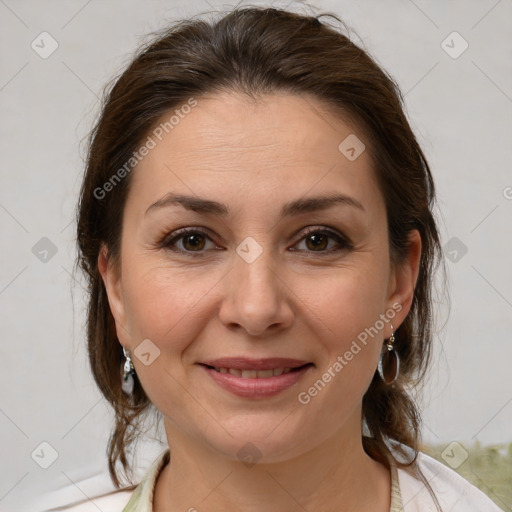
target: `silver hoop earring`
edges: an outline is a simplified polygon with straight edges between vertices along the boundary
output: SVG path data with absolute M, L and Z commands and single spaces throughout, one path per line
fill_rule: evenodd
M 129 352 L 123 347 L 123 353 L 126 359 L 124 363 L 123 368 L 121 379 L 122 385 L 122 390 L 125 394 L 129 395 L 133 395 L 134 383 L 134 379 L 135 369 L 130 356 Z
M 392 333 L 387 343 L 383 346 L 378 365 L 378 371 L 381 378 L 385 384 L 390 385 L 394 383 L 398 378 L 400 367 L 400 359 L 394 347 L 395 338 L 392 323 L 391 325 Z

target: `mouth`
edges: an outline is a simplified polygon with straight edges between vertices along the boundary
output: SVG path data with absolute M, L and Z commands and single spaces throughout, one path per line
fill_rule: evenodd
M 314 363 L 301 360 L 278 358 L 260 359 L 226 358 L 198 363 L 214 382 L 222 388 L 240 397 L 254 399 L 271 397 L 295 385 L 311 367 L 315 367 Z
M 246 379 L 262 379 L 275 377 L 292 372 L 300 371 L 306 367 L 313 366 L 313 363 L 307 363 L 297 367 L 280 367 L 263 370 L 243 369 L 224 367 L 217 367 L 204 364 L 204 366 L 219 373 L 232 375 Z

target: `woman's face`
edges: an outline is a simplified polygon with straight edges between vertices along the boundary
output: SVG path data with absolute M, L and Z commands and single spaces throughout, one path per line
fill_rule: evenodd
M 238 458 L 249 441 L 269 461 L 284 460 L 305 452 L 340 435 L 361 436 L 361 402 L 375 372 L 383 341 L 400 325 L 410 308 L 420 250 L 419 238 L 415 232 L 410 257 L 398 270 L 390 267 L 385 205 L 374 175 L 364 136 L 353 126 L 325 113 L 316 99 L 294 95 L 268 95 L 254 103 L 235 93 L 197 98 L 197 105 L 157 139 L 155 145 L 132 172 L 132 181 L 124 211 L 120 269 L 107 268 L 105 251 L 98 258 L 121 344 L 131 351 L 138 378 L 151 401 L 164 414 L 166 428 L 229 458 Z

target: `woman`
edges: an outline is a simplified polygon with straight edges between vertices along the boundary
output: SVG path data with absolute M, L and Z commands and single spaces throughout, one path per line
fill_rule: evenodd
M 436 196 L 429 167 L 403 112 L 399 89 L 366 53 L 322 20 L 275 9 L 238 8 L 215 22 L 191 20 L 177 24 L 140 51 L 109 92 L 91 138 L 78 215 L 79 261 L 89 280 L 88 345 L 94 379 L 117 414 L 108 452 L 111 477 L 119 488 L 118 461 L 129 475 L 127 452 L 145 415 L 153 409 L 162 415 L 168 446 L 138 485 L 94 502 L 105 510 L 146 511 L 294 511 L 298 510 L 395 512 L 404 510 L 499 511 L 483 493 L 436 461 L 419 452 L 420 415 L 408 390 L 421 382 L 429 363 L 432 343 L 432 284 L 440 253 L 439 235 L 432 213 Z

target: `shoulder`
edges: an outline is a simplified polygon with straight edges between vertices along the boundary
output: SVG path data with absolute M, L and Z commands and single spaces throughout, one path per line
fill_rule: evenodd
M 119 512 L 121 511 L 126 512 L 151 510 L 151 503 L 156 481 L 162 469 L 170 459 L 170 450 L 167 448 L 156 458 L 138 485 L 106 493 L 89 494 L 85 499 L 58 508 L 44 509 L 48 512 Z M 61 500 L 64 501 L 64 496 L 62 496 Z M 82 495 L 86 494 L 82 491 Z
M 484 493 L 453 470 L 426 454 L 419 452 L 414 468 L 398 468 L 398 477 L 404 512 L 437 512 L 437 508 L 427 487 L 419 475 L 418 468 L 430 486 L 443 511 L 458 512 L 503 512 L 500 508 Z

